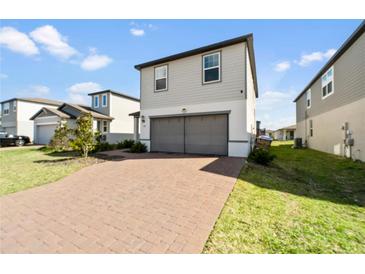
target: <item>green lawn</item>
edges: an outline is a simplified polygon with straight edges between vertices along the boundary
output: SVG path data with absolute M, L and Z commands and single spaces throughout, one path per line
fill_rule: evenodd
M 42 149 L 29 147 L 27 148 L 15 148 L 11 150 L 0 150 L 0 196 L 56 181 L 90 164 L 97 162 L 96 158 L 82 159 L 76 157 L 74 153 L 57 153 Z
M 204 253 L 365 253 L 365 164 L 355 162 L 332 155 L 308 149 L 295 150 L 286 142 L 274 142 L 271 151 L 278 156 L 270 167 L 264 167 L 250 163 L 243 168 L 236 184 L 204 248 Z

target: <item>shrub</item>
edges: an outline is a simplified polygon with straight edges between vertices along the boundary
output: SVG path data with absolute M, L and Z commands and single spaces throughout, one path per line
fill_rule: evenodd
M 71 141 L 71 147 L 77 151 L 84 157 L 88 157 L 89 152 L 93 151 L 98 143 L 97 139 L 99 134 L 93 130 L 93 119 L 91 113 L 84 113 L 77 118 L 76 122 L 77 126 L 75 130 L 73 130 L 73 134 L 75 137 L 75 139 Z
M 107 142 L 99 142 L 96 146 L 94 150 L 94 151 L 99 152 L 113 150 L 117 149 L 117 144 L 110 144 Z
M 254 161 L 255 163 L 263 165 L 267 165 L 273 161 L 276 157 L 276 155 L 273 155 L 269 150 L 261 148 L 255 148 L 250 154 L 248 158 L 250 161 Z
M 135 141 L 130 139 L 129 140 L 127 139 L 123 141 L 117 143 L 117 149 L 121 149 L 130 148 L 135 144 Z
M 130 152 L 135 153 L 140 153 L 147 152 L 147 148 L 146 145 L 138 141 L 139 142 L 134 143 L 132 146 L 131 145 Z
M 49 147 L 57 151 L 62 151 L 66 150 L 70 148 L 70 135 L 72 130 L 68 128 L 67 124 L 64 124 L 60 122 L 55 130 L 54 134 L 50 142 Z

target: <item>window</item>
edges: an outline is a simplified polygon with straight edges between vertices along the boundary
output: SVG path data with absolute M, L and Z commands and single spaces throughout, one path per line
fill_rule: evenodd
M 98 108 L 99 106 L 99 96 L 94 96 L 94 108 Z
M 220 81 L 220 52 L 216 52 L 218 53 L 215 53 L 203 56 L 203 83 L 209 83 L 216 82 Z
M 98 119 L 97 124 L 97 129 L 100 133 L 101 129 L 101 123 Z
M 16 112 L 17 106 L 17 101 L 14 101 L 13 104 L 13 112 Z
M 165 91 L 168 89 L 167 86 L 168 69 L 167 65 L 163 65 L 165 66 L 156 67 L 155 70 L 155 91 Z
M 332 67 L 322 76 L 321 80 L 322 84 L 322 99 L 326 98 L 327 97 L 332 94 L 333 94 L 334 90 L 333 83 L 333 75 L 334 77 L 333 67 Z
M 107 121 L 103 121 L 103 131 L 104 133 L 108 132 L 108 122 Z
M 3 113 L 4 115 L 8 115 L 9 113 L 10 104 L 8 103 L 4 103 L 3 106 Z
M 103 94 L 102 97 L 102 107 L 107 107 L 107 94 Z
M 309 127 L 310 133 L 310 137 L 313 137 L 313 121 L 311 120 L 309 120 Z
M 307 92 L 306 101 L 307 108 L 310 108 L 311 106 L 311 90 L 310 88 Z

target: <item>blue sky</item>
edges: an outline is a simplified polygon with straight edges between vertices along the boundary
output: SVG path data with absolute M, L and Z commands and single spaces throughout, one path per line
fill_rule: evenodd
M 88 104 L 87 92 L 102 89 L 112 89 L 139 97 L 139 73 L 134 69 L 134 65 L 140 63 L 249 33 L 253 33 L 259 86 L 259 98 L 257 102 L 257 119 L 262 121 L 262 127 L 275 128 L 295 123 L 295 106 L 292 100 L 305 86 L 335 51 L 356 28 L 362 20 L 1 20 L 0 39 L 0 81 L 0 100 L 16 97 L 34 96 Z

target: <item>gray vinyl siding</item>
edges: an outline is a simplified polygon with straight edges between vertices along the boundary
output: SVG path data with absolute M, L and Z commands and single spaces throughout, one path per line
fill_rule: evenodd
M 91 103 L 92 109 L 93 109 L 97 111 L 106 115 L 110 115 L 110 98 L 111 94 L 108 92 L 104 93 L 91 96 L 92 100 L 92 105 Z M 107 106 L 105 107 L 102 106 L 102 96 L 103 94 L 107 94 Z M 98 96 L 99 98 L 99 107 L 97 108 L 94 107 L 94 97 L 95 97 Z
M 312 85 L 311 90 L 312 105 L 311 108 L 307 110 L 306 106 L 306 95 L 305 93 L 300 97 L 296 103 L 297 109 L 297 123 L 305 119 L 305 109 L 307 111 L 308 117 L 312 117 L 339 107 L 359 100 L 365 97 L 365 35 L 363 34 L 334 64 L 334 93 L 323 100 L 322 97 L 321 77 Z
M 4 115 L 4 105 L 5 103 L 2 103 L 1 109 L 2 113 L 2 126 L 5 127 L 9 126 L 14 127 L 16 126 L 17 118 L 17 113 L 18 109 L 14 112 L 13 110 L 14 102 L 17 102 L 14 100 L 6 103 L 10 103 L 9 104 L 9 113 L 8 115 Z
M 168 67 L 168 91 L 154 92 L 154 67 L 149 67 L 141 69 L 141 110 L 184 105 L 226 101 L 244 100 L 245 82 L 245 61 L 246 43 L 240 43 L 209 52 L 171 61 L 167 63 Z M 221 81 L 216 83 L 202 84 L 202 56 L 209 53 L 217 52 L 221 51 Z M 160 64 L 159 66 L 166 64 Z

